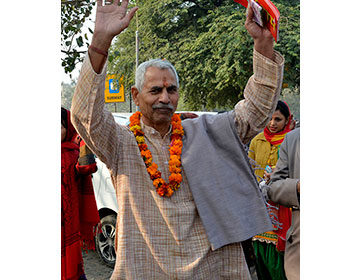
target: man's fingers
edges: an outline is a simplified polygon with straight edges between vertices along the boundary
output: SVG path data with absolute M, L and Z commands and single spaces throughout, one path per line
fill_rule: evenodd
M 126 19 L 129 23 L 133 17 L 135 13 L 138 9 L 138 7 L 136 7 L 132 8 L 128 13 L 127 12 Z
M 129 1 L 127 0 L 98 0 L 96 1 L 98 6 L 113 5 L 111 4 L 118 6 L 120 6 L 120 4 L 125 8 L 127 8 Z
M 138 7 L 135 7 L 133 8 L 127 13 L 123 19 L 122 26 L 121 25 L 121 30 L 122 30 L 126 29 L 129 25 L 131 20 L 133 17 L 135 13 L 138 9 Z
M 121 2 L 121 6 L 127 9 L 128 5 L 128 2 L 130 1 L 126 0 L 122 0 Z M 118 2 L 120 2 L 120 0 L 115 0 Z
M 96 3 L 97 1 L 97 6 L 100 7 L 107 5 L 109 5 L 113 4 L 114 0 L 97 0 Z
M 250 3 L 250 0 L 249 3 L 247 7 L 246 14 L 246 23 L 251 23 L 253 21 L 254 13 Z

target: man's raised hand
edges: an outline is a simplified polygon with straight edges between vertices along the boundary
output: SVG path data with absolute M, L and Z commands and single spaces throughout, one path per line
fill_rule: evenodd
M 125 28 L 127 28 L 130 22 L 138 8 L 139 7 L 134 7 L 127 13 L 128 0 L 122 0 L 120 3 L 120 0 L 104 1 L 106 5 L 102 5 L 104 0 L 97 0 L 97 7 L 96 14 L 95 27 L 93 36 L 92 45 L 102 50 L 107 51 L 111 44 L 112 39 L 117 35 L 121 33 Z
M 254 41 L 254 49 L 263 55 L 273 60 L 274 58 L 273 42 L 273 38 L 271 33 L 266 26 L 262 27 L 257 24 L 253 19 L 254 17 L 254 13 L 252 9 L 250 4 L 249 3 L 247 10 L 247 14 L 246 19 L 245 26 L 247 30 L 253 39 Z

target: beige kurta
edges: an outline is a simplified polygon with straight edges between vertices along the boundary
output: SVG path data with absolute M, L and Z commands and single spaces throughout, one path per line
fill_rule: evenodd
M 108 167 L 115 187 L 119 209 L 117 217 L 117 255 L 115 267 L 111 279 L 250 279 L 241 244 L 237 243 L 212 251 L 193 199 L 185 173 L 179 190 L 170 198 L 163 198 L 157 194 L 141 157 L 135 138 L 129 128 L 116 124 L 110 112 L 104 110 L 104 99 L 103 95 L 105 74 L 105 67 L 101 74 L 96 74 L 93 70 L 88 57 L 85 58 L 73 99 L 72 110 L 72 122 L 85 142 Z M 250 96 L 250 100 L 247 104 L 243 103 L 236 106 L 237 116 L 244 116 L 246 109 L 253 114 L 257 114 L 255 109 L 259 104 L 259 100 L 265 101 L 267 107 L 273 108 L 275 90 L 279 94 L 279 89 L 273 89 L 269 87 L 268 80 L 273 84 L 279 83 L 279 68 L 282 68 L 283 58 L 277 53 L 277 64 L 272 62 L 257 54 L 256 56 L 263 60 L 263 80 L 250 83 L 247 87 L 248 92 L 258 91 Z M 145 139 L 153 156 L 153 160 L 158 166 L 163 178 L 168 182 L 169 172 L 168 168 L 170 135 L 169 133 L 162 138 L 158 132 L 142 123 L 142 128 L 145 133 Z M 239 130 L 244 131 L 241 127 L 250 127 L 239 119 L 237 121 Z M 245 132 L 241 139 L 250 135 Z M 258 88 L 259 83 L 266 84 Z

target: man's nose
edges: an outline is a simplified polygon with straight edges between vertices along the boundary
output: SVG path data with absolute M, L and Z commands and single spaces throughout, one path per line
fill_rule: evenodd
M 161 93 L 159 98 L 159 102 L 166 104 L 169 104 L 170 102 L 169 94 L 166 88 L 163 88 L 162 92 Z

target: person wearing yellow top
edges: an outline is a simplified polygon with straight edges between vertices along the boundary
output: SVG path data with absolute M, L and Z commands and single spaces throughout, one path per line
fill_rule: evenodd
M 283 253 L 285 248 L 285 237 L 287 229 L 291 223 L 291 216 L 290 209 L 276 204 L 269 201 L 272 213 L 275 214 L 281 226 L 274 226 L 274 231 L 264 233 L 253 237 L 253 246 L 256 260 L 255 263 L 257 275 L 259 280 L 279 280 L 286 279 L 284 268 L 284 257 Z M 270 177 L 271 171 L 265 171 L 266 165 L 273 169 L 277 162 L 279 148 L 286 134 L 290 131 L 290 127 L 292 122 L 292 116 L 289 108 L 285 102 L 279 100 L 276 108 L 268 124 L 263 131 L 253 138 L 250 144 L 248 155 L 251 161 L 254 172 L 259 182 L 262 180 L 268 181 Z

